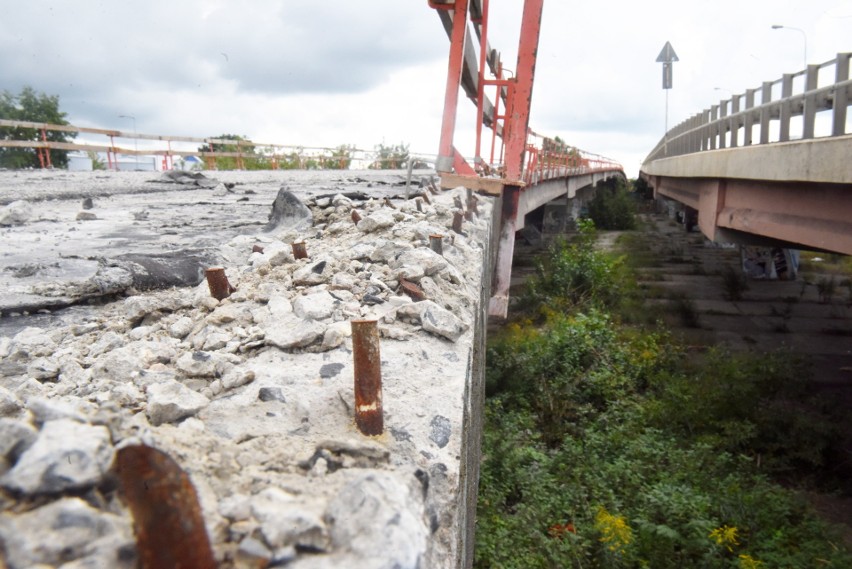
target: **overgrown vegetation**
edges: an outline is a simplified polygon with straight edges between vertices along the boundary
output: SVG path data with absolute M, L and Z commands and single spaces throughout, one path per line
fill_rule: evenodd
M 476 568 L 771 568 L 850 567 L 852 558 L 830 526 L 819 520 L 798 495 L 774 482 L 827 484 L 823 467 L 832 460 L 839 426 L 830 402 L 812 398 L 803 364 L 783 353 L 734 355 L 714 348 L 699 358 L 689 357 L 667 333 L 623 325 L 619 291 L 635 289 L 620 259 L 593 249 L 594 229 L 585 223 L 577 240 L 550 248 L 524 298 L 523 313 L 488 344 L 486 421 L 477 523 Z
M 628 184 L 623 178 L 617 177 L 598 184 L 595 196 L 588 205 L 588 215 L 598 228 L 608 230 L 628 230 L 636 228 L 636 203 L 634 195 L 630 191 Z

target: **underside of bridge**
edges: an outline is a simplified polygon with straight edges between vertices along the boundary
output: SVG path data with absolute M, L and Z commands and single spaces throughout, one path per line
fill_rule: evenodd
M 670 198 L 698 211 L 698 226 L 710 240 L 746 244 L 778 244 L 801 248 L 852 254 L 852 188 L 839 184 L 784 182 L 773 182 L 733 179 L 681 178 L 650 176 L 648 181 L 655 189 L 655 195 Z
M 698 211 L 698 226 L 706 236 L 714 241 L 747 244 L 775 244 L 797 248 L 852 254 L 852 172 L 846 152 L 849 147 L 849 136 L 833 139 L 769 145 L 702 153 L 659 160 L 643 165 L 642 175 L 654 189 L 656 196 L 665 196 Z

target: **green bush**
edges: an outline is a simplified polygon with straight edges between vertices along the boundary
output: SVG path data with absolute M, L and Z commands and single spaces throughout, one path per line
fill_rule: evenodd
M 520 299 L 520 306 L 528 310 L 560 311 L 592 306 L 605 307 L 615 306 L 621 298 L 624 269 L 622 259 L 595 249 L 596 232 L 594 223 L 588 220 L 579 220 L 578 225 L 579 234 L 571 243 L 559 239 L 550 245 L 545 255 L 536 262 L 536 274 L 528 279 L 525 290 Z
M 734 353 L 721 349 L 711 349 L 701 361 L 673 374 L 660 374 L 653 379 L 651 389 L 654 396 L 646 407 L 651 421 L 657 425 L 664 425 L 686 440 L 706 443 L 726 451 L 750 456 L 769 472 L 791 476 L 795 473 L 806 476 L 819 471 L 826 463 L 840 437 L 838 422 L 832 417 L 841 415 L 831 402 L 813 394 L 814 388 L 808 375 L 806 362 L 784 352 L 766 354 Z
M 488 343 L 486 379 L 489 397 L 486 402 L 474 566 L 480 568 L 633 568 L 678 569 L 689 567 L 723 569 L 851 567 L 852 558 L 833 529 L 821 521 L 796 494 L 769 481 L 765 473 L 782 473 L 789 482 L 793 474 L 818 468 L 825 460 L 836 430 L 821 406 L 806 396 L 810 389 L 800 362 L 782 354 L 760 355 L 710 351 L 701 363 L 687 365 L 679 347 L 667 335 L 623 327 L 607 311 L 607 286 L 617 290 L 611 258 L 594 253 L 587 231 L 578 242 L 556 249 L 533 285 L 532 298 L 551 307 L 538 311 L 545 317 L 515 322 Z
M 628 190 L 625 180 L 621 178 L 615 178 L 611 182 L 599 184 L 596 190 L 595 196 L 588 205 L 588 214 L 598 228 L 608 230 L 628 230 L 635 229 L 637 225 L 636 218 L 636 203 L 634 197 Z

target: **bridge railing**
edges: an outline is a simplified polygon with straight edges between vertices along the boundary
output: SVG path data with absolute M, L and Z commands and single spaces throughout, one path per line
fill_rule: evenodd
M 847 134 L 847 119 L 848 107 L 852 101 L 852 81 L 850 77 L 850 61 L 852 53 L 839 53 L 836 58 L 821 64 L 810 64 L 805 70 L 784 75 L 776 81 L 766 81 L 758 88 L 749 89 L 698 113 L 669 130 L 644 161 L 649 162 L 657 159 L 712 150 L 789 141 L 795 139 L 812 139 L 818 136 L 816 129 L 818 112 L 831 111 L 831 133 L 823 136 L 842 136 Z M 801 116 L 801 133 L 791 133 L 791 125 L 796 125 Z M 760 101 L 756 100 L 759 93 Z
M 623 170 L 623 166 L 614 160 L 570 146 L 559 140 L 546 137 L 530 130 L 527 139 L 526 162 L 523 173 L 523 180 L 525 184 L 530 185 L 549 179 L 604 171 Z

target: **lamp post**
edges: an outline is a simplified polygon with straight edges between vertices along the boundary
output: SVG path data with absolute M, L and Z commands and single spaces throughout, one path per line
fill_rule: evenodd
M 804 65 L 803 69 L 807 70 L 807 37 L 806 33 L 802 29 L 794 27 L 776 24 L 775 24 L 770 27 L 774 30 L 783 29 L 795 30 L 802 34 L 803 38 L 804 45 L 803 54 L 803 61 Z
M 138 171 L 138 142 L 136 124 L 136 117 L 131 115 L 119 115 L 119 118 L 130 118 L 133 122 L 134 142 L 135 152 L 135 156 L 134 163 L 136 164 L 136 168 Z

